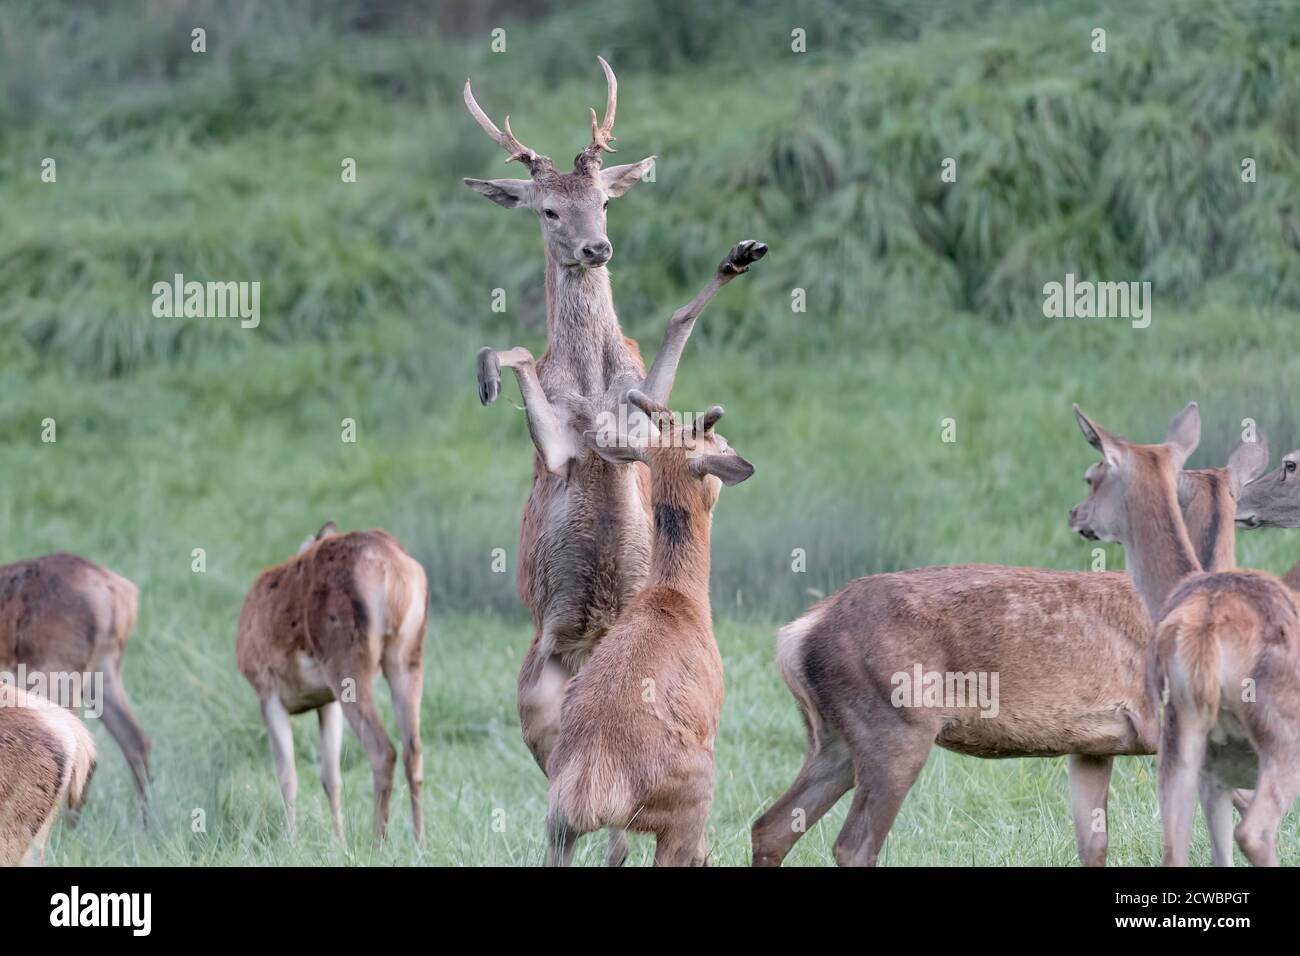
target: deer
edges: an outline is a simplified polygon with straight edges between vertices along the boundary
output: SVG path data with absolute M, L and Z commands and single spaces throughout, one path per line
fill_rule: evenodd
M 1080 862 L 1086 866 L 1105 866 L 1108 848 L 1106 812 L 1113 757 L 1155 753 L 1157 737 L 1154 712 L 1145 695 L 1145 654 L 1151 639 L 1151 617 L 1127 573 L 1103 571 L 1080 572 L 980 564 L 932 567 L 871 575 L 853 581 L 778 631 L 777 665 L 800 710 L 809 743 L 804 763 L 790 788 L 751 826 L 752 864 L 778 866 L 803 834 L 852 788 L 854 799 L 833 850 L 838 864 L 874 866 L 894 820 L 934 746 L 980 758 L 1067 757 L 1069 803 Z M 1234 567 L 1233 500 L 1241 487 L 1267 467 L 1268 453 L 1262 432 L 1233 451 L 1227 467 L 1183 472 L 1176 486 L 1200 553 L 1217 567 Z M 964 692 L 930 706 L 913 707 L 896 694 L 916 665 L 970 689 L 970 678 L 998 676 L 996 712 Z
M 9 682 L 0 682 L 0 866 L 43 865 L 48 837 L 62 804 L 72 810 L 81 805 L 96 764 L 96 750 L 92 736 L 77 716 L 40 695 L 29 692 Z
M 359 738 L 372 770 L 374 793 L 374 836 L 381 841 L 386 837 L 396 754 L 375 705 L 374 684 L 380 670 L 389 684 L 400 736 L 416 842 L 423 846 L 421 795 L 423 766 L 419 719 L 423 679 L 423 651 L 428 605 L 425 569 L 388 533 L 381 529 L 341 533 L 332 520 L 304 540 L 294 558 L 261 572 L 248 592 L 237 624 L 236 666 L 258 694 L 286 814 L 286 830 L 291 841 L 297 836 L 296 798 L 297 788 L 291 716 L 315 709 L 318 715 L 321 781 L 328 800 L 333 833 L 343 839 L 340 760 L 344 717 Z
M 713 634 L 709 594 L 711 516 L 723 484 L 731 486 L 749 479 L 755 471 L 715 430 L 725 411 L 719 405 L 683 423 L 643 392 L 632 389 L 626 399 L 653 422 L 658 433 L 648 442 L 608 441 L 608 431 L 586 431 L 584 438 L 595 453 L 611 463 L 644 462 L 650 471 L 654 530 L 650 568 L 644 586 L 626 605 L 573 680 L 563 705 L 559 736 L 548 763 L 547 866 L 568 866 L 580 836 L 602 828 L 655 834 L 655 866 L 705 865 L 708 857 L 706 827 L 714 789 L 714 744 L 723 704 L 722 660 Z
M 503 131 L 479 108 L 468 79 L 463 90 L 465 105 L 483 131 L 515 161 L 528 168 L 530 179 L 464 180 L 467 186 L 503 207 L 531 210 L 538 218 L 543 236 L 548 342 L 540 359 L 524 348 L 480 349 L 475 362 L 479 399 L 486 407 L 499 396 L 501 368 L 514 370 L 534 448 L 532 484 L 521 523 L 517 592 L 531 613 L 534 633 L 518 677 L 517 704 L 524 742 L 544 773 L 558 737 L 564 689 L 647 578 L 651 561 L 650 479 L 644 463 L 610 463 L 588 449 L 581 436 L 598 418 L 616 408 L 628 390 L 637 389 L 659 404 L 667 404 L 686 342 L 706 305 L 723 287 L 767 254 L 766 244 L 744 239 L 731 248 L 696 297 L 670 315 L 660 349 L 647 373 L 637 343 L 624 335 L 614 308 L 608 265 L 614 252 L 605 223 L 609 201 L 623 196 L 654 166 L 654 155 L 633 163 L 603 167 L 603 153 L 611 153 L 617 105 L 617 78 L 607 61 L 597 58 L 606 78 L 607 100 L 602 121 L 591 109 L 591 142 L 574 159 L 572 172 L 558 173 L 551 159 L 523 145 L 513 134 L 507 115 Z
M 138 617 L 139 591 L 133 582 L 91 561 L 73 554 L 59 553 L 0 566 L 0 672 L 13 673 L 23 666 L 29 678 L 40 674 L 48 686 L 58 686 L 58 675 L 103 674 L 101 721 L 122 752 L 133 778 L 143 825 L 149 827 L 150 740 L 133 714 L 123 677 L 124 654 Z M 69 812 L 69 823 L 75 822 L 76 812 Z M 79 702 L 59 701 L 70 707 Z
M 1253 481 L 1244 488 L 1236 509 L 1236 524 L 1245 529 L 1270 528 L 1300 528 L 1300 478 L 1296 475 L 1300 467 L 1300 448 L 1286 454 L 1277 468 Z M 1300 560 L 1281 576 L 1283 581 L 1293 590 L 1300 590 Z
M 1187 866 L 1191 828 L 1198 796 L 1207 823 L 1213 864 L 1231 867 L 1233 839 L 1255 866 L 1277 866 L 1277 826 L 1300 792 L 1300 620 L 1293 591 L 1277 577 L 1257 570 L 1203 570 L 1183 524 L 1173 491 L 1176 472 L 1199 440 L 1199 414 L 1193 402 L 1175 420 L 1164 445 L 1139 445 L 1106 431 L 1075 407 L 1076 418 L 1087 442 L 1103 456 L 1087 470 L 1088 496 L 1070 512 L 1069 526 L 1085 537 L 1122 543 L 1137 586 L 1155 622 L 1148 681 L 1150 698 L 1159 703 L 1160 727 L 1157 784 L 1165 866 Z M 1233 828 L 1233 788 L 1254 788 L 1240 823 Z

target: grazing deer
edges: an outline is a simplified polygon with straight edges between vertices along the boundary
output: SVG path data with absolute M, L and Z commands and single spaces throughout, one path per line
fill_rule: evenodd
M 629 444 L 602 446 L 603 438 L 590 431 L 587 438 L 595 452 L 614 464 L 641 460 L 649 465 L 654 529 L 650 570 L 644 587 L 631 599 L 573 681 L 564 702 L 559 735 L 548 766 L 547 864 L 569 865 L 579 836 L 606 826 L 656 835 L 655 866 L 705 865 L 707 857 L 706 826 L 714 788 L 714 744 L 723 702 L 722 663 L 713 634 L 709 598 L 710 518 L 722 484 L 734 485 L 753 475 L 754 467 L 735 453 L 714 429 L 724 412 L 718 405 L 684 425 L 642 392 L 632 390 L 626 399 L 660 424 L 660 434 L 645 447 Z
M 1202 572 L 1172 494 L 1176 473 L 1199 439 L 1199 415 L 1193 403 L 1175 420 L 1165 445 L 1140 446 L 1104 431 L 1075 407 L 1080 429 L 1103 458 L 1087 470 L 1088 497 L 1070 513 L 1070 526 L 1086 537 L 1122 543 L 1137 585 L 1156 622 L 1149 688 L 1161 711 L 1158 784 L 1166 866 L 1185 866 L 1198 791 L 1206 819 L 1214 865 L 1231 866 L 1233 836 L 1251 864 L 1277 866 L 1276 837 L 1280 820 L 1300 793 L 1300 622 L 1293 592 L 1280 580 L 1263 572 L 1244 570 Z M 1235 834 L 1232 819 L 1232 788 L 1255 787 Z
M 80 806 L 95 765 L 95 745 L 89 733 L 77 716 L 38 695 L 0 681 L 0 866 L 41 865 L 44 861 L 45 844 L 61 803 L 71 810 Z
M 375 705 L 373 684 L 381 669 L 388 683 L 399 728 L 416 840 L 423 844 L 421 803 L 422 757 L 419 722 L 428 598 L 425 571 L 390 534 L 380 529 L 342 534 L 331 521 L 303 542 L 295 558 L 261 573 L 249 591 L 237 625 L 237 667 L 259 694 L 291 838 L 295 838 L 297 783 L 290 716 L 310 710 L 318 711 L 322 779 L 336 836 L 343 837 L 340 759 L 344 716 L 355 731 L 369 760 L 374 779 L 374 828 L 377 839 L 385 837 L 396 756 Z
M 934 745 L 962 754 L 987 758 L 1067 756 L 1070 804 L 1080 859 L 1086 865 L 1104 865 L 1107 851 L 1106 804 L 1113 756 L 1154 753 L 1157 739 L 1154 710 L 1145 694 L 1145 655 L 1151 639 L 1151 619 L 1128 575 L 1121 572 L 1076 572 L 984 565 L 957 565 L 873 575 L 852 582 L 779 632 L 776 661 L 799 706 L 807 729 L 808 754 L 793 784 L 752 827 L 753 864 L 778 866 L 800 837 L 849 790 L 856 787 L 853 802 L 834 849 L 841 865 L 874 865 L 895 817 Z M 1233 566 L 1233 495 L 1267 465 L 1268 454 L 1261 437 L 1234 450 L 1227 468 L 1182 473 L 1177 487 L 1201 553 L 1218 566 Z M 998 676 L 996 713 L 965 692 L 923 707 L 902 706 L 895 693 L 919 663 L 924 674 L 936 673 L 969 691 L 971 678 Z
M 611 464 L 586 449 L 581 435 L 604 412 L 616 408 L 629 388 L 638 388 L 659 404 L 667 403 L 682 352 L 697 318 L 717 291 L 767 253 L 766 245 L 749 239 L 735 245 L 694 300 L 671 316 L 661 347 L 647 375 L 637 344 L 623 334 L 614 308 L 607 265 L 614 251 L 605 231 L 608 200 L 622 196 L 651 168 L 655 157 L 602 169 L 602 152 L 611 152 L 617 103 L 617 80 L 608 63 L 598 58 L 607 80 L 607 103 L 602 123 L 591 110 L 591 143 L 576 157 L 572 173 L 557 173 L 551 160 L 518 142 L 506 117 L 504 133 L 478 106 L 467 79 L 463 97 L 471 114 L 491 139 L 530 171 L 530 180 L 464 180 L 470 188 L 504 207 L 530 209 L 540 221 L 544 246 L 548 341 L 540 360 L 524 348 L 479 351 L 477 375 L 480 401 L 487 406 L 499 396 L 501 367 L 515 370 L 535 450 L 532 488 L 524 511 L 520 537 L 519 594 L 533 616 L 534 634 L 518 680 L 518 708 L 525 742 L 544 772 L 559 732 L 561 703 L 566 685 L 645 580 L 650 567 L 651 525 L 648 476 L 642 464 Z
M 84 558 L 62 553 L 0 566 L 0 672 L 12 673 L 22 664 L 29 676 L 42 675 L 49 686 L 58 686 L 58 675 L 103 674 L 102 722 L 121 749 L 134 778 L 143 821 L 148 825 L 149 740 L 131 711 L 123 679 L 123 661 L 127 643 L 137 620 L 139 593 L 134 583 Z

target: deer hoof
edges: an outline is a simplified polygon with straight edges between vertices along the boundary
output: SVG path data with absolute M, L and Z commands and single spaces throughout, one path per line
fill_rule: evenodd
M 721 271 L 736 274 L 744 273 L 750 265 L 764 257 L 768 250 L 767 245 L 756 240 L 744 240 L 734 246 L 720 267 Z
M 482 405 L 486 406 L 492 403 L 498 397 L 500 390 L 500 366 L 495 350 L 489 347 L 485 347 L 479 351 L 477 359 L 477 377 L 479 398 Z

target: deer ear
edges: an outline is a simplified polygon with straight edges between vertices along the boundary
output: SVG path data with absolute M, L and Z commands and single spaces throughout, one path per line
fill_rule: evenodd
M 1168 429 L 1165 442 L 1174 453 L 1175 467 L 1181 469 L 1186 461 L 1196 449 L 1199 444 L 1201 427 L 1199 408 L 1196 402 L 1190 402 L 1171 422 Z
M 1076 403 L 1073 407 L 1076 420 L 1085 438 L 1091 446 L 1099 452 L 1107 462 L 1113 466 L 1118 467 L 1120 462 L 1120 446 L 1116 439 L 1099 426 L 1095 425 L 1086 415 Z
M 731 486 L 744 481 L 754 474 L 755 468 L 750 462 L 736 454 L 705 454 L 692 459 L 690 468 L 697 475 L 709 474 L 719 478 L 726 485 Z
M 1259 477 L 1267 469 L 1269 458 L 1269 451 L 1266 438 L 1262 430 L 1256 428 L 1254 441 L 1242 441 L 1232 453 L 1228 461 L 1227 466 L 1233 496 L 1239 495 L 1244 486 Z
M 612 435 L 608 432 L 598 432 L 594 430 L 590 430 L 583 433 L 584 444 L 604 460 L 613 464 L 626 464 L 639 461 L 644 462 L 646 458 L 644 449 L 628 444 L 618 444 L 611 441 L 611 437 L 617 440 L 617 435 Z
M 506 208 L 514 208 L 521 205 L 528 205 L 532 198 L 533 183 L 529 180 L 504 179 L 498 180 L 484 180 L 464 178 L 464 183 L 473 190 L 485 196 L 494 202 Z
M 623 195 L 653 167 L 656 157 L 651 156 L 636 163 L 619 165 L 601 169 L 599 173 L 601 184 L 607 194 L 611 197 L 617 198 Z
M 326 538 L 338 535 L 340 532 L 335 522 L 331 521 L 327 521 L 317 532 L 315 536 L 315 540 L 323 540 Z

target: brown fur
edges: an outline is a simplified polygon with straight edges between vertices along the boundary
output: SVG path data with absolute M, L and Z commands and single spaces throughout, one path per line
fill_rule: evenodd
M 74 555 L 62 553 L 0 566 L 0 671 L 13 673 L 20 663 L 31 673 L 102 673 L 104 677 L 103 723 L 121 749 L 132 772 L 146 823 L 147 817 L 150 742 L 132 712 L 123 681 L 123 662 L 128 640 L 136 624 L 139 597 L 137 585 L 95 563 Z
M 381 669 L 391 686 L 403 742 L 404 757 L 417 839 L 422 839 L 420 800 L 422 765 L 419 720 L 424 635 L 427 619 L 427 586 L 423 568 L 384 530 L 338 534 L 329 524 L 297 557 L 261 573 L 249 591 L 239 621 L 236 646 L 237 666 L 262 699 L 292 832 L 296 776 L 293 772 L 291 741 L 287 755 L 275 753 L 278 708 L 292 714 L 339 704 L 362 743 L 371 764 L 375 782 L 375 830 L 384 836 L 396 755 L 374 705 L 373 683 Z M 337 830 L 341 830 L 335 765 L 331 768 L 323 755 L 322 770 Z
M 549 760 L 548 863 L 568 864 L 579 836 L 605 826 L 656 834 L 656 865 L 703 865 L 707 859 L 706 824 L 714 787 L 714 744 L 723 701 L 722 663 L 713 635 L 708 594 L 710 520 L 721 482 L 713 476 L 694 472 L 683 447 L 648 449 L 655 528 L 648 584 L 631 599 L 573 681 L 565 699 L 558 742 Z M 710 431 L 697 440 L 697 452 L 729 457 L 752 471 L 752 467 L 727 453 L 725 443 Z
M 40 697 L 0 681 L 0 867 L 43 862 L 45 844 L 61 803 L 73 808 L 81 804 L 95 764 L 94 742 L 78 717 Z
M 1300 697 L 1295 678 L 1300 672 L 1300 624 L 1293 591 L 1275 577 L 1255 570 L 1191 575 L 1170 595 L 1167 612 L 1157 627 L 1154 647 L 1153 690 L 1164 704 L 1159 776 L 1166 865 L 1186 865 L 1191 821 L 1197 788 L 1210 830 L 1213 855 L 1218 865 L 1231 865 L 1231 813 L 1228 802 L 1232 788 L 1255 788 L 1234 835 L 1245 856 L 1256 865 L 1277 865 L 1276 834 L 1279 821 L 1300 793 Z
M 1105 808 L 1111 756 L 1154 753 L 1157 736 L 1154 711 L 1145 694 L 1145 660 L 1152 622 L 1128 574 L 964 565 L 875 575 L 854 581 L 781 631 L 777 661 L 803 715 L 808 734 L 808 754 L 792 786 L 752 825 L 753 865 L 779 865 L 798 839 L 850 789 L 857 788 L 848 818 L 835 844 L 839 863 L 873 865 L 895 817 L 934 744 L 964 754 L 983 757 L 1070 756 L 1070 786 L 1080 858 L 1087 865 L 1105 864 L 1106 831 L 1095 832 L 1093 810 Z M 919 661 L 925 671 L 999 673 L 1000 713 L 984 718 L 973 708 L 895 708 L 891 702 L 891 676 L 911 669 Z M 1198 548 L 1232 564 L 1233 538 L 1230 485 L 1223 468 L 1188 473 L 1179 486 L 1197 533 Z

